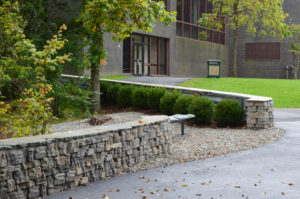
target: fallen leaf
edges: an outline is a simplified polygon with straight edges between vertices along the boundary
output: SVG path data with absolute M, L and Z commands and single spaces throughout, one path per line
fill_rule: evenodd
M 187 187 L 188 185 L 187 184 L 183 184 L 182 187 Z
M 230 166 L 232 166 L 232 163 L 229 163 Z
M 141 120 L 137 121 L 141 124 L 143 123 L 147 123 Z
M 157 179 L 153 180 L 157 182 L 159 180 Z
M 118 189 L 116 189 L 115 192 L 120 192 L 120 190 Z
M 145 179 L 145 176 L 140 176 L 139 179 Z
M 203 195 L 201 194 L 196 194 L 196 196 L 200 197 L 201 196 Z
M 70 199 L 74 199 L 71 195 L 69 198 Z
M 148 177 L 146 182 L 149 183 L 151 181 L 150 177 Z
M 242 188 L 239 186 L 234 186 L 234 188 Z
M 295 185 L 292 183 L 288 183 L 289 186 Z
M 281 192 L 281 195 L 285 195 L 285 193 L 283 192 Z
M 254 184 L 255 188 L 257 185 L 258 184 Z
M 154 192 L 150 192 L 150 194 L 154 194 Z
M 180 180 L 176 180 L 176 182 L 180 182 Z
M 142 199 L 146 199 L 146 196 L 143 196 Z
M 168 188 L 164 188 L 164 191 L 167 192 L 169 191 Z

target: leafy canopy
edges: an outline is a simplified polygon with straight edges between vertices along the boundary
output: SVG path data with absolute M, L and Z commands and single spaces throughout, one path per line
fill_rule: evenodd
M 220 30 L 223 26 L 222 21 L 219 16 L 226 17 L 226 23 L 231 29 L 236 30 L 241 27 L 245 27 L 247 32 L 255 36 L 265 36 L 269 34 L 274 37 L 278 36 L 277 37 L 281 39 L 287 36 L 291 36 L 288 25 L 285 22 L 286 17 L 288 17 L 288 14 L 284 12 L 282 8 L 284 0 L 220 0 L 210 0 L 213 5 L 213 12 L 204 14 L 199 21 L 199 23 L 208 27 L 214 27 Z

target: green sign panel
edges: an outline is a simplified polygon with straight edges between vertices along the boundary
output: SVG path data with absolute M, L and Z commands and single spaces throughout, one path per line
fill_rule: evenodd
M 221 61 L 219 60 L 209 60 L 207 61 L 208 67 L 208 73 L 207 77 L 209 78 L 211 77 L 215 77 L 219 78 L 220 77 L 220 73 Z

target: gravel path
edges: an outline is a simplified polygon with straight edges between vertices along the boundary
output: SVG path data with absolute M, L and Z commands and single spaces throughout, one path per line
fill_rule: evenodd
M 266 144 L 272 143 L 284 134 L 284 131 L 275 128 L 262 130 L 236 129 L 230 129 L 224 128 L 220 129 L 200 128 L 185 125 L 185 135 L 181 136 L 181 126 L 177 123 L 171 125 L 171 132 L 173 141 L 170 150 L 170 154 L 164 157 L 146 161 L 145 163 L 131 168 L 132 172 L 156 167 L 165 166 L 182 163 L 195 160 L 200 160 L 212 157 L 245 150 L 256 148 Z M 113 118 L 113 119 L 102 125 L 108 125 L 126 122 L 140 119 L 145 114 L 136 112 L 123 112 L 125 113 L 106 114 L 109 116 Z M 62 133 L 67 130 L 92 127 L 86 120 L 88 119 L 52 125 L 55 132 L 60 132 Z

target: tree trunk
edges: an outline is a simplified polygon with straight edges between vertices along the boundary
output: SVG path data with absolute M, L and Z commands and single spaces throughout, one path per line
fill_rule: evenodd
M 233 53 L 233 60 L 232 75 L 233 77 L 237 77 L 237 58 L 238 42 L 238 31 L 237 27 L 235 31 L 234 29 L 234 38 Z
M 99 63 L 92 63 L 91 66 L 91 85 L 90 85 L 92 93 L 91 99 L 92 101 L 91 112 L 94 113 L 100 113 L 101 111 L 100 89 L 100 61 L 99 59 Z M 104 48 L 104 40 L 103 33 L 97 38 L 93 38 L 94 40 L 94 44 L 92 45 L 97 45 L 103 52 Z M 97 56 L 96 54 L 95 56 Z
M 294 79 L 298 79 L 297 76 L 298 75 L 299 61 L 300 58 L 298 54 L 297 56 L 294 52 L 293 54 L 293 58 L 294 72 Z
M 91 88 L 92 94 L 91 98 L 92 102 L 91 111 L 93 113 L 99 113 L 101 112 L 100 97 L 100 68 L 93 64 L 91 67 Z

